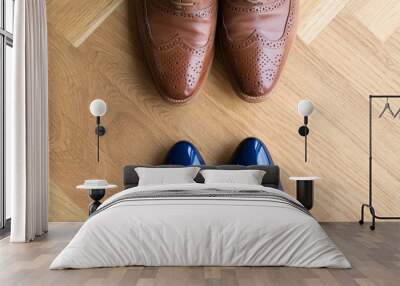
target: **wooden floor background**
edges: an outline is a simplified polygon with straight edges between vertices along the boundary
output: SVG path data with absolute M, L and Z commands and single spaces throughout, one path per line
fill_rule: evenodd
M 379 223 L 375 232 L 371 232 L 367 226 L 360 226 L 356 223 L 323 223 L 322 226 L 331 238 L 352 264 L 352 269 L 319 269 L 279 267 L 126 267 L 77 270 L 48 270 L 49 266 L 53 260 L 69 242 L 80 227 L 82 223 L 49 223 L 49 233 L 37 239 L 31 243 L 9 243 L 9 239 L 0 240 L 0 285 L 5 286 L 65 286 L 79 285 L 84 286 L 134 285 L 139 286 L 250 286 L 345 286 L 399 286 L 398 277 L 400 270 L 400 223 Z
M 136 32 L 134 0 L 47 0 L 49 44 L 50 167 L 50 206 L 49 213 L 51 221 L 77 221 L 86 219 L 89 200 L 85 192 L 75 190 L 76 185 L 89 178 L 107 178 L 110 182 L 122 185 L 122 167 L 127 164 L 147 163 L 152 164 L 160 163 L 171 145 L 178 140 L 187 139 L 197 145 L 209 165 L 227 163 L 236 145 L 246 136 L 257 136 L 266 142 L 276 163 L 281 166 L 283 185 L 289 193 L 294 194 L 294 184 L 287 179 L 292 175 L 317 175 L 324 178 L 316 184 L 315 208 L 311 211 L 320 221 L 353 221 L 358 219 L 360 203 L 367 200 L 368 173 L 368 94 L 400 94 L 400 0 L 302 0 L 300 24 L 297 37 L 281 80 L 270 99 L 260 104 L 246 104 L 234 94 L 218 51 L 212 70 L 198 99 L 183 107 L 170 106 L 160 99 L 150 78 Z M 400 119 L 386 118 L 376 121 L 374 175 L 375 203 L 380 215 L 400 215 L 400 181 L 400 153 L 398 149 L 400 141 Z M 101 141 L 101 162 L 97 165 L 94 133 L 95 119 L 89 114 L 88 105 L 93 98 L 104 98 L 109 108 L 103 122 L 108 131 Z M 296 132 L 302 121 L 296 110 L 298 101 L 304 98 L 311 99 L 315 105 L 315 110 L 310 119 L 309 164 L 303 162 L 303 140 Z M 374 105 L 375 119 L 383 103 Z M 393 103 L 396 112 L 400 106 L 400 101 Z

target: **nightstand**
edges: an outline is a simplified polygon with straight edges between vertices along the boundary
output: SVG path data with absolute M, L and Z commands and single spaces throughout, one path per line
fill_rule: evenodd
M 97 210 L 97 209 L 101 204 L 100 200 L 103 198 L 107 189 L 113 189 L 117 187 L 117 185 L 110 184 L 105 180 L 85 180 L 84 184 L 76 187 L 77 189 L 81 189 L 88 190 L 89 192 L 89 196 L 93 201 L 89 206 L 89 216 L 94 212 Z
M 295 181 L 296 181 L 296 196 L 297 200 L 303 204 L 306 209 L 311 210 L 313 206 L 314 196 L 313 187 L 315 179 L 316 180 L 320 179 L 320 177 L 312 176 L 308 177 L 289 177 L 290 180 Z

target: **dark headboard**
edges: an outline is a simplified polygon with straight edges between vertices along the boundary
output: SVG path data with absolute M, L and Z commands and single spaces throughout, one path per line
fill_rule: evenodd
M 202 169 L 221 169 L 238 170 L 253 169 L 258 170 L 262 170 L 267 171 L 263 178 L 262 183 L 263 186 L 275 188 L 280 190 L 280 171 L 279 167 L 275 165 L 271 166 L 257 165 L 251 166 L 229 165 L 223 165 L 219 166 L 198 166 Z M 129 165 L 124 167 L 123 172 L 123 179 L 124 189 L 138 186 L 139 179 L 137 174 L 134 169 L 137 167 L 161 167 L 166 168 L 179 167 L 183 167 L 185 166 L 167 165 L 155 166 L 133 165 Z M 194 180 L 199 183 L 203 183 L 204 181 L 203 177 L 199 174 Z

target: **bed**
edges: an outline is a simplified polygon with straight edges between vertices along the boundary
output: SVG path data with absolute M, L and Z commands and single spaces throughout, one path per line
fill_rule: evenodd
M 201 174 L 196 175 L 193 183 L 177 184 L 165 184 L 138 186 L 139 177 L 136 171 L 139 166 L 125 166 L 124 171 L 124 180 L 125 190 L 107 199 L 99 208 L 84 224 L 72 240 L 51 264 L 50 269 L 112 267 L 138 265 L 151 266 L 272 266 L 350 268 L 350 264 L 342 253 L 330 239 L 318 223 L 303 206 L 289 195 L 279 189 L 279 166 L 201 166 L 202 170 L 264 170 L 260 185 L 250 185 L 234 183 L 205 183 Z M 178 166 L 163 166 L 170 169 Z

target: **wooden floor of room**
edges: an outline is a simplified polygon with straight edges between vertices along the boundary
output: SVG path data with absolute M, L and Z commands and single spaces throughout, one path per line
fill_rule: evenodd
M 322 225 L 331 238 L 344 253 L 354 268 L 345 270 L 341 269 L 314 269 L 279 267 L 130 267 L 75 270 L 48 270 L 49 265 L 59 252 L 63 249 L 80 227 L 82 223 L 50 223 L 49 233 L 43 237 L 28 244 L 10 244 L 8 238 L 0 240 L 0 285 L 4 286 L 35 285 L 69 285 L 134 285 L 141 286 L 166 285 L 170 286 L 189 285 L 225 285 L 229 286 L 289 285 L 382 285 L 386 286 L 399 285 L 398 276 L 400 272 L 400 223 L 378 223 L 376 231 L 371 232 L 367 225 L 361 226 L 355 223 L 323 223 Z

